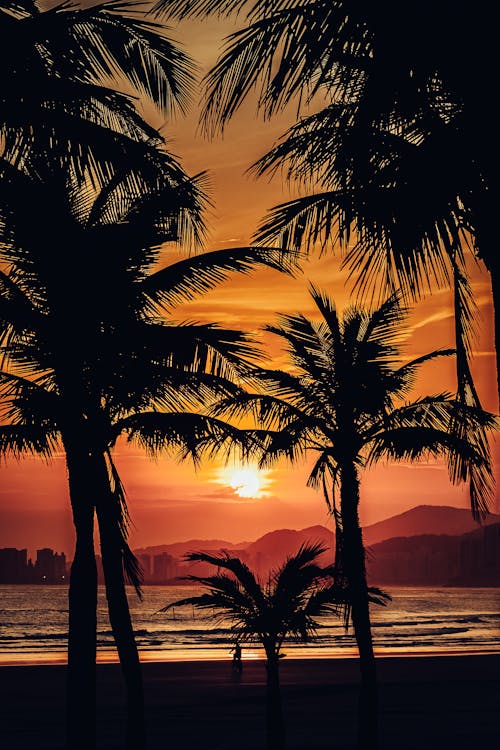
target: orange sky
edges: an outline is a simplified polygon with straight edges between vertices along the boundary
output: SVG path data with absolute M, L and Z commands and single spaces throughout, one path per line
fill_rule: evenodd
M 300 528 L 318 523 L 329 524 L 322 497 L 305 486 L 307 466 L 279 466 L 268 475 L 264 494 L 258 498 L 240 498 L 228 481 L 221 483 L 219 464 L 206 464 L 196 473 L 189 464 L 179 465 L 169 458 L 153 463 L 137 451 L 119 445 L 116 458 L 127 490 L 134 526 L 131 537 L 133 547 L 194 538 L 221 538 L 235 541 L 248 540 L 277 527 Z M 211 196 L 215 206 L 208 219 L 211 231 L 206 249 L 245 245 L 267 209 L 289 197 L 288 189 L 278 181 L 256 180 L 243 174 L 253 161 L 268 149 L 293 118 L 293 111 L 268 124 L 255 118 L 253 105 L 247 104 L 228 128 L 224 137 L 209 143 L 196 133 L 196 106 L 189 117 L 163 129 L 172 151 L 179 156 L 190 174 L 208 169 L 212 178 Z M 306 262 L 302 275 L 294 280 L 272 271 L 262 271 L 249 276 L 235 276 L 217 290 L 179 310 L 179 318 L 216 322 L 253 331 L 272 320 L 276 311 L 313 313 L 306 286 L 312 280 L 331 293 L 340 309 L 349 299 L 349 289 L 345 287 L 345 275 L 339 269 L 339 259 L 331 256 Z M 66 485 L 64 460 L 61 455 L 48 466 L 33 458 L 0 467 L 0 546 L 28 547 L 32 554 L 37 547 L 48 546 L 71 553 L 73 539 Z M 450 487 L 445 468 L 435 463 L 410 466 L 392 465 L 371 470 L 363 476 L 361 510 L 362 522 L 371 523 L 421 503 L 467 506 L 466 489 Z M 454 346 L 450 291 L 442 290 L 421 302 L 412 314 L 406 353 L 416 356 L 435 348 Z M 480 267 L 473 270 L 475 294 L 480 314 L 479 338 L 473 366 L 478 390 L 485 408 L 497 411 L 490 288 L 487 274 Z M 206 65 L 214 62 L 221 25 L 207 20 L 183 27 L 182 35 L 193 54 Z M 415 395 L 453 389 L 453 361 L 427 365 Z M 153 124 L 161 125 L 157 116 Z

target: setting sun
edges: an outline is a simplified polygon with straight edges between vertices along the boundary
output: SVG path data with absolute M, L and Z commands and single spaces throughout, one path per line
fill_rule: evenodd
M 235 470 L 231 473 L 229 481 L 230 485 L 240 497 L 258 497 L 261 486 L 258 470 L 249 468 L 241 468 Z
M 269 477 L 270 470 L 260 470 L 257 465 L 251 464 L 235 464 L 225 467 L 218 472 L 215 481 L 219 484 L 232 489 L 235 495 L 242 498 L 253 498 L 255 499 L 263 497 L 267 494 L 267 490 L 271 481 Z

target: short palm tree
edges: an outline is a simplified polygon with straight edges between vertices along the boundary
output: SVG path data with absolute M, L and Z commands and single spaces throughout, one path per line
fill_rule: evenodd
M 497 423 L 494 416 L 443 394 L 408 401 L 419 367 L 429 360 L 453 354 L 452 350 L 435 351 L 403 364 L 398 361 L 401 326 L 406 314 L 396 294 L 370 313 L 351 307 L 340 320 L 333 303 L 327 296 L 313 288 L 312 297 L 320 313 L 319 323 L 300 315 L 282 315 L 278 326 L 268 326 L 267 330 L 278 336 L 288 348 L 291 369 L 284 371 L 255 369 L 251 377 L 257 392 L 243 391 L 215 405 L 211 413 L 232 420 L 252 415 L 261 429 L 260 463 L 265 466 L 284 458 L 294 462 L 312 453 L 316 458 L 308 483 L 323 490 L 326 501 L 336 520 L 336 583 L 347 586 L 353 627 L 359 650 L 361 675 L 359 747 L 374 748 L 377 742 L 377 691 L 375 662 L 372 642 L 364 548 L 358 514 L 360 495 L 360 473 L 363 467 L 381 460 L 412 461 L 428 456 L 447 457 L 451 477 L 454 482 L 469 481 L 472 506 L 478 514 L 486 510 L 492 484 L 489 455 L 477 429 L 494 429 Z
M 211 325 L 176 324 L 170 314 L 177 303 L 213 287 L 233 271 L 248 271 L 258 263 L 281 268 L 281 252 L 247 248 L 213 251 L 153 271 L 164 242 L 198 240 L 202 232 L 203 195 L 196 181 L 191 181 L 168 154 L 158 152 L 149 165 L 148 180 L 129 165 L 97 191 L 89 184 L 78 185 L 56 166 L 48 164 L 43 175 L 33 177 L 5 162 L 0 188 L 2 259 L 9 269 L 0 273 L 1 299 L 0 310 L 3 369 L 0 379 L 6 407 L 1 434 L 1 450 L 18 456 L 27 451 L 50 455 L 62 446 L 66 456 L 71 501 L 77 538 L 70 585 L 69 674 L 69 715 L 70 747 L 93 747 L 95 699 L 96 579 L 93 535 L 94 513 L 99 525 L 110 617 L 126 680 L 129 704 L 128 746 L 138 750 L 143 744 L 142 692 L 138 659 L 124 587 L 123 564 L 132 582 L 139 586 L 138 569 L 126 541 L 126 508 L 124 492 L 111 455 L 120 434 L 137 440 L 153 453 L 170 446 L 183 447 L 184 454 L 196 457 L 229 439 L 229 427 L 198 413 L 204 401 L 229 392 L 236 361 L 250 351 L 243 335 Z M 77 255 L 77 274 L 66 269 L 68 247 Z M 57 231 L 54 235 L 54 210 L 57 214 Z M 233 431 L 231 444 L 237 440 L 237 431 Z
M 237 557 L 231 557 L 229 553 L 211 554 L 200 552 L 189 553 L 185 559 L 209 563 L 218 568 L 216 575 L 206 577 L 190 575 L 188 579 L 204 586 L 206 593 L 176 601 L 159 611 L 164 612 L 175 606 L 192 605 L 202 610 L 212 610 L 210 617 L 230 622 L 232 637 L 238 643 L 257 643 L 263 646 L 266 656 L 267 691 L 266 714 L 267 750 L 283 750 L 285 746 L 285 730 L 280 689 L 279 669 L 282 646 L 285 640 L 292 638 L 304 642 L 310 641 L 315 635 L 319 624 L 317 618 L 333 613 L 342 615 L 347 605 L 346 591 L 333 583 L 333 567 L 320 567 L 317 559 L 327 549 L 318 543 L 306 543 L 293 555 L 289 556 L 277 570 L 272 572 L 266 584 L 260 583 L 246 564 Z M 385 603 L 385 595 L 373 588 L 369 594 L 374 602 Z

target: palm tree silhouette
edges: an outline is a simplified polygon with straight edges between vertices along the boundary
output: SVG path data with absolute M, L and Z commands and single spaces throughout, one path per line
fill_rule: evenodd
M 360 290 L 381 293 L 380 299 L 399 288 L 415 300 L 432 288 L 451 282 L 455 286 L 458 392 L 469 404 L 479 404 L 469 369 L 470 329 L 474 308 L 463 255 L 466 246 L 483 260 L 491 275 L 495 310 L 499 307 L 500 286 L 496 270 L 496 232 L 493 220 L 497 178 L 490 161 L 496 145 L 491 100 L 494 43 L 486 3 L 472 15 L 466 2 L 419 3 L 419 15 L 410 22 L 396 2 L 383 3 L 313 0 L 283 2 L 192 0 L 158 1 L 154 10 L 163 17 L 199 17 L 213 12 L 219 15 L 242 14 L 246 25 L 226 38 L 220 59 L 206 77 L 206 97 L 202 123 L 209 135 L 223 129 L 251 91 L 257 90 L 257 108 L 268 118 L 292 102 L 325 106 L 311 116 L 304 116 L 287 132 L 281 142 L 255 165 L 258 174 L 280 169 L 288 179 L 302 181 L 311 194 L 273 208 L 255 237 L 267 244 L 274 239 L 290 247 L 321 242 L 333 248 L 338 240 L 347 251 L 346 262 Z M 497 314 L 495 325 L 498 381 L 500 389 L 500 331 Z M 489 111 L 485 128 L 477 111 Z M 463 43 L 469 49 L 465 60 L 461 51 Z
M 3 155 L 14 163 L 23 161 L 34 149 L 46 157 L 70 163 L 73 169 L 84 171 L 90 164 L 94 170 L 94 177 L 106 181 L 109 165 L 127 157 L 130 141 L 140 143 L 152 140 L 157 144 L 162 140 L 137 112 L 134 98 L 116 89 L 117 82 L 121 81 L 123 90 L 146 96 L 167 117 L 175 108 L 184 111 L 192 88 L 194 67 L 190 58 L 171 42 L 162 26 L 145 19 L 143 11 L 133 2 L 104 2 L 88 8 L 65 2 L 43 10 L 32 0 L 3 0 L 0 4 L 0 27 L 3 37 L 10 40 L 0 53 L 0 66 L 4 74 L 4 81 L 0 95 L 0 127 Z M 114 87 L 108 88 L 112 79 Z
M 377 743 L 377 690 L 375 662 L 372 642 L 364 548 L 358 515 L 361 469 L 381 460 L 412 461 L 428 456 L 446 456 L 452 482 L 469 481 L 472 508 L 479 514 L 486 512 L 492 489 L 491 465 L 480 433 L 474 441 L 478 425 L 482 430 L 496 428 L 495 416 L 443 394 L 408 401 L 419 367 L 434 358 L 453 355 L 453 350 L 438 350 L 403 364 L 398 361 L 401 325 L 407 313 L 395 294 L 372 312 L 365 312 L 355 307 L 348 309 L 341 320 L 331 299 L 312 287 L 312 297 L 321 315 L 319 323 L 300 315 L 281 315 L 279 325 L 265 328 L 286 343 L 291 367 L 287 372 L 255 368 L 251 381 L 260 385 L 257 392 L 242 391 L 213 406 L 212 413 L 233 420 L 252 415 L 261 428 L 260 462 L 264 467 L 282 458 L 295 462 L 311 452 L 317 457 L 307 483 L 323 491 L 326 502 L 336 521 L 336 584 L 348 587 L 352 622 L 360 656 L 361 686 L 359 712 L 359 748 L 374 748 Z
M 0 382 L 6 405 L 0 448 L 17 456 L 29 451 L 51 456 L 62 444 L 66 457 L 71 501 L 77 538 L 70 587 L 68 714 L 71 747 L 92 747 L 95 741 L 96 574 L 93 535 L 94 512 L 99 526 L 110 618 L 126 681 L 129 705 L 127 747 L 143 747 L 142 691 L 138 659 L 126 597 L 123 565 L 131 582 L 139 589 L 139 571 L 126 539 L 127 514 L 124 492 L 111 453 L 121 434 L 140 443 L 153 453 L 175 446 L 198 461 L 203 452 L 238 442 L 238 431 L 198 412 L 205 400 L 229 393 L 238 360 L 251 352 L 244 335 L 212 325 L 176 324 L 171 313 L 177 304 L 215 286 L 233 271 L 245 272 L 260 264 L 282 269 L 283 254 L 273 249 L 249 248 L 222 250 L 192 257 L 154 271 L 164 242 L 198 242 L 203 234 L 202 212 L 204 199 L 199 180 L 190 180 L 168 153 L 158 152 L 149 165 L 148 180 L 132 166 L 125 167 L 100 190 L 70 181 L 66 173 L 47 163 L 44 175 L 33 176 L 5 162 L 0 186 L 2 227 L 2 258 L 10 268 L 1 272 L 1 333 L 5 353 Z M 67 267 L 68 246 L 75 255 L 77 273 Z
M 318 543 L 304 543 L 294 555 L 289 556 L 277 570 L 271 572 L 268 581 L 263 585 L 244 562 L 226 552 L 215 554 L 194 551 L 186 556 L 187 560 L 209 563 L 218 568 L 216 575 L 206 577 L 191 575 L 186 578 L 202 585 L 207 589 L 205 593 L 174 602 L 159 611 L 166 612 L 172 607 L 191 605 L 203 610 L 211 610 L 210 617 L 231 623 L 232 636 L 236 643 L 255 642 L 261 644 L 265 649 L 267 682 L 266 699 L 266 737 L 268 750 L 285 750 L 285 726 L 282 708 L 279 669 L 282 646 L 285 640 L 291 638 L 306 642 L 315 636 L 318 626 L 317 618 L 334 612 L 342 616 L 347 604 L 346 591 L 333 582 L 333 567 L 320 567 L 317 559 L 327 549 Z M 374 603 L 385 604 L 385 596 L 376 589 L 370 589 L 370 597 Z

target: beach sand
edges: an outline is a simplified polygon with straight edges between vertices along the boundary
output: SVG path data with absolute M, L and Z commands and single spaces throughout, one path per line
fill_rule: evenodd
M 500 654 L 493 655 L 390 657 L 378 658 L 380 689 L 380 750 L 435 750 L 496 747 L 500 736 Z M 146 695 L 149 749 L 180 748 L 187 750 L 260 750 L 265 747 L 264 726 L 265 670 L 262 660 L 246 661 L 241 678 L 232 675 L 230 660 L 193 662 L 148 662 L 143 664 Z M 358 664 L 356 659 L 285 659 L 282 663 L 283 700 L 287 727 L 287 750 L 345 750 L 355 747 Z M 61 750 L 64 746 L 64 707 L 65 667 L 60 665 L 0 667 L 1 746 L 11 750 Z M 123 747 L 124 703 L 120 672 L 118 664 L 99 664 L 98 669 L 98 716 L 99 750 L 117 750 Z

